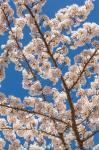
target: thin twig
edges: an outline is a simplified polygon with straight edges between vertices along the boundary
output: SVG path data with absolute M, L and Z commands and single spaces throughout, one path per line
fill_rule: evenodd
M 77 79 L 73 84 L 69 90 L 72 90 L 74 87 L 78 82 L 82 76 L 85 70 L 90 62 L 97 52 L 97 48 L 92 55 L 85 64 L 80 74 Z
M 99 130 L 95 130 L 97 131 L 93 131 L 92 134 L 89 135 L 81 141 L 85 142 L 86 141 L 93 136 L 99 132 Z

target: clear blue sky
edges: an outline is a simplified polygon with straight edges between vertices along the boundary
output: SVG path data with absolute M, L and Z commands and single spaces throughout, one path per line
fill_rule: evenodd
M 22 77 L 20 72 L 16 72 L 14 69 L 14 65 L 12 64 L 11 63 L 6 71 L 6 78 L 2 83 L 2 88 L 1 86 L 0 91 L 6 94 L 7 95 L 14 95 L 19 97 L 22 98 L 27 95 L 28 95 L 28 92 L 22 89 L 22 87 L 21 83 Z M 61 8 L 65 7 L 66 5 L 70 5 L 74 3 L 81 5 L 83 5 L 85 0 L 47 0 L 47 2 L 43 9 L 43 12 L 49 16 L 50 18 L 54 17 L 55 13 L 56 12 Z M 99 0 L 95 0 L 94 5 L 95 3 L 95 7 L 94 9 L 89 16 L 87 20 L 88 21 L 93 22 L 97 22 L 95 23 L 99 24 Z M 5 43 L 7 36 L 2 36 L 4 37 L 0 37 L 0 46 L 1 44 L 1 43 Z M 95 137 L 95 143 L 99 143 L 99 135 L 98 133 Z M 24 31 L 27 32 L 27 30 Z M 12 4 L 12 1 L 11 2 Z

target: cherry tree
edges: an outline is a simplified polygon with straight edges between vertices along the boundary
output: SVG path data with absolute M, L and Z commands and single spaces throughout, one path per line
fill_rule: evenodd
M 9 67 L 10 62 L 15 65 L 15 70 L 22 74 L 22 88 L 28 91 L 29 95 L 28 95 L 22 99 L 13 95 L 7 97 L 5 93 L 0 93 L 0 128 L 2 135 L 0 138 L 0 150 L 6 149 L 13 150 L 55 150 L 82 150 L 90 148 L 99 149 L 99 145 L 94 145 L 94 135 L 99 132 L 99 81 L 99 41 L 94 38 L 99 36 L 99 25 L 95 23 L 84 22 L 94 7 L 94 3 L 93 0 L 85 0 L 84 6 L 79 6 L 75 4 L 61 9 L 56 13 L 54 18 L 50 19 L 47 15 L 43 14 L 42 8 L 47 0 L 12 0 L 16 10 L 14 10 L 11 5 L 10 0 L 0 0 L 0 36 L 3 36 L 7 31 L 8 37 L 6 43 L 1 45 L 2 52 L 0 55 L 0 82 L 2 82 L 6 77 L 5 69 Z M 25 34 L 24 29 L 27 25 L 30 31 L 29 35 L 31 40 L 27 44 L 23 45 L 22 38 L 24 41 Z M 75 54 L 71 59 L 70 53 Z M 77 49 L 81 49 L 79 53 Z

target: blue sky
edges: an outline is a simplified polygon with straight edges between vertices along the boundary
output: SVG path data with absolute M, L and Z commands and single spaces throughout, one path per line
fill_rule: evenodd
M 17 96 L 21 98 L 25 98 L 23 97 L 29 94 L 28 93 L 27 91 L 22 89 L 22 85 L 21 83 L 22 77 L 20 72 L 16 72 L 14 69 L 14 65 L 13 64 L 9 64 L 8 70 L 7 68 L 6 71 L 6 79 L 0 84 L 2 85 L 0 89 L 0 91 L 6 94 L 7 95 L 13 95 Z M 74 3 L 81 5 L 83 5 L 85 0 L 47 0 L 47 2 L 43 9 L 43 12 L 49 16 L 50 18 L 54 17 L 55 13 L 61 8 L 65 7 L 66 5 L 70 5 Z M 87 21 L 91 22 L 95 22 L 95 23 L 99 24 L 99 0 L 95 0 L 94 5 L 95 5 L 94 9 L 89 16 L 87 20 Z M 0 45 L 5 43 L 7 38 L 7 33 L 5 36 L 1 37 L 0 38 Z M 99 144 L 99 135 L 98 133 L 95 137 L 95 143 Z M 27 34 L 27 30 L 25 30 L 26 35 Z M 27 39 L 28 41 L 28 37 L 27 35 Z M 12 4 L 12 1 L 11 2 Z

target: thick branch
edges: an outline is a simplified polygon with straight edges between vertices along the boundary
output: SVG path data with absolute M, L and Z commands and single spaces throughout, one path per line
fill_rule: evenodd
M 81 150 L 84 150 L 83 145 L 83 143 L 81 142 L 79 133 L 77 127 L 75 119 L 75 112 L 73 103 L 70 95 L 69 90 L 67 86 L 63 77 L 64 76 L 61 76 L 61 80 L 65 89 L 66 95 L 67 93 L 67 98 L 70 106 L 71 112 L 72 123 L 72 127 L 76 137 L 79 147 Z M 46 39 L 45 39 L 43 34 L 42 31 L 41 31 L 39 26 L 36 20 L 34 15 L 33 14 L 33 13 L 29 7 L 27 6 L 29 5 L 24 4 L 27 9 L 29 12 L 34 21 L 35 25 L 36 26 L 39 33 L 43 42 L 44 42 L 45 46 L 47 49 L 47 51 L 52 60 L 55 67 L 58 68 L 58 66 L 55 59 L 54 59 L 53 55 L 50 50 L 50 48 L 46 41 Z
M 69 150 L 67 147 L 67 145 L 64 139 L 64 137 L 63 133 L 58 133 L 60 138 L 61 139 L 63 144 L 65 148 L 65 150 Z
M 9 28 L 16 43 L 19 49 L 21 50 L 23 57 L 27 64 L 29 69 L 35 80 L 37 80 L 37 79 L 30 65 L 29 64 L 29 63 L 21 48 L 18 42 L 16 37 L 14 35 L 12 30 L 8 19 L 4 11 L 5 10 L 2 10 L 4 14 Z M 45 95 L 43 93 L 41 94 L 44 101 L 46 101 Z M 64 150 L 69 150 L 67 148 Z M 46 40 L 45 43 L 47 46 Z M 57 120 L 53 118 L 55 121 Z M 48 117 L 47 115 L 46 117 Z M 62 141 L 63 142 L 63 138 Z M 42 89 L 43 89 L 43 88 L 42 87 Z M 40 114 L 39 113 L 39 115 L 40 115 Z M 43 116 L 44 116 L 44 115 L 43 114 Z M 51 117 L 50 116 L 50 118 L 51 118 Z M 62 122 L 63 122 L 63 121 L 62 120 Z M 65 143 L 63 143 L 63 144 L 64 144 Z

